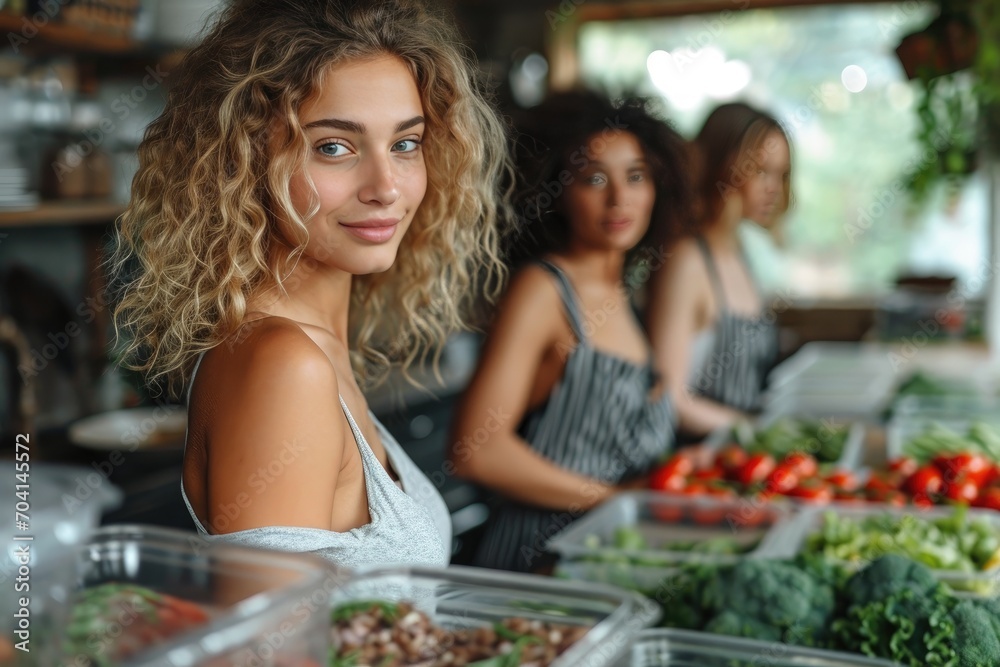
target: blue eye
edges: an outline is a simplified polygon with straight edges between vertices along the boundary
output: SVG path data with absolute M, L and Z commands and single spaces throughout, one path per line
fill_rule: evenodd
M 412 152 L 418 149 L 421 141 L 412 139 L 406 139 L 398 142 L 393 145 L 393 150 L 396 152 L 405 153 Z
M 586 183 L 593 185 L 603 185 L 606 181 L 606 180 L 603 174 L 594 174 L 586 179 Z
M 341 157 L 349 153 L 347 148 L 344 144 L 330 142 L 323 144 L 317 147 L 318 151 L 325 156 L 332 157 Z

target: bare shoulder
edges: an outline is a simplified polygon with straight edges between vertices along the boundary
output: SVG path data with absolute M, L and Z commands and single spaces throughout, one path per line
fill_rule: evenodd
M 338 396 L 338 384 L 336 372 L 330 360 L 321 348 L 293 322 L 280 318 L 269 318 L 247 324 L 231 338 L 207 353 L 198 376 L 206 375 L 208 393 L 212 394 L 216 413 L 234 409 L 246 415 L 249 405 L 256 404 L 269 407 L 267 414 L 280 414 L 293 404 L 299 404 L 301 408 L 325 407 Z
M 507 291 L 504 301 L 517 304 L 527 308 L 545 309 L 560 304 L 560 296 L 553 275 L 542 267 L 536 264 L 528 264 L 520 269 L 514 276 Z

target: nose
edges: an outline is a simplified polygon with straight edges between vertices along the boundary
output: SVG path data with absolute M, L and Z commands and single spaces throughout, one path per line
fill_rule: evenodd
M 362 185 L 358 193 L 359 199 L 364 203 L 387 205 L 394 203 L 399 197 L 396 174 L 391 163 L 390 156 L 372 156 L 369 160 Z
M 607 208 L 613 208 L 617 206 L 621 206 L 623 203 L 625 189 L 622 184 L 618 183 L 616 179 L 610 179 L 605 190 L 607 199 L 606 200 Z

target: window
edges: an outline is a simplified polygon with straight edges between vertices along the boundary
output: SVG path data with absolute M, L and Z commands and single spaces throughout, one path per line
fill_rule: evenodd
M 956 192 L 939 191 L 917 210 L 910 204 L 905 188 L 907 173 L 920 158 L 915 137 L 919 85 L 907 81 L 894 52 L 902 36 L 925 26 L 935 14 L 931 4 L 912 1 L 901 3 L 759 9 L 671 18 L 587 22 L 580 26 L 578 37 L 580 75 L 584 83 L 617 93 L 627 89 L 662 98 L 665 111 L 683 135 L 692 137 L 712 107 L 725 101 L 742 100 L 771 111 L 787 128 L 792 142 L 794 204 L 785 221 L 783 247 L 777 248 L 761 230 L 750 229 L 745 237 L 754 265 L 766 286 L 798 296 L 835 298 L 886 293 L 900 274 L 955 275 L 966 298 L 980 297 L 986 290 L 981 268 L 989 262 L 988 188 L 984 176 L 974 175 Z

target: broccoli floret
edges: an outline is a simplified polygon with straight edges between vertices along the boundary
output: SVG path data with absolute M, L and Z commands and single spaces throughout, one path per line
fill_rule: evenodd
M 716 609 L 707 601 L 706 591 L 710 589 L 712 582 L 725 575 L 728 570 L 728 566 L 721 567 L 697 565 L 683 567 L 680 572 L 664 580 L 655 591 L 649 591 L 647 595 L 663 607 L 662 626 L 700 630 L 708 619 L 716 613 Z
M 955 628 L 955 648 L 959 659 L 957 667 L 993 667 L 1000 664 L 1000 639 L 997 635 L 994 623 L 985 607 L 970 601 L 962 601 L 955 606 L 951 613 Z
M 832 587 L 817 580 L 789 562 L 749 559 L 736 564 L 728 574 L 711 582 L 705 592 L 705 598 L 716 612 L 731 611 L 742 619 L 778 629 L 786 641 L 808 645 L 817 645 L 813 635 L 827 625 L 834 608 L 835 601 Z
M 1000 637 L 1000 597 L 995 598 L 983 599 L 974 600 L 974 603 L 987 612 L 987 617 L 991 623 L 996 634 Z
M 843 589 L 848 606 L 864 606 L 876 601 L 884 600 L 903 590 L 911 590 L 919 596 L 925 596 L 938 588 L 939 584 L 927 567 L 899 555 L 886 555 L 874 561 L 866 568 L 850 578 Z
M 707 623 L 704 628 L 704 632 L 769 641 L 782 641 L 782 633 L 778 628 L 764 624 L 754 619 L 742 617 L 732 611 L 727 611 L 718 615 Z
M 905 588 L 865 604 L 855 604 L 850 607 L 845 618 L 837 619 L 833 628 L 841 647 L 873 657 L 888 658 L 911 667 L 952 666 L 956 657 L 954 647 L 955 628 L 950 612 L 950 600 L 943 587 L 938 586 L 929 593 L 922 593 L 914 589 Z

